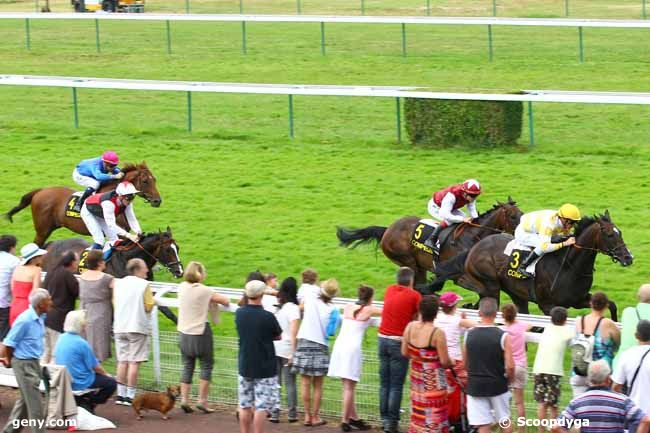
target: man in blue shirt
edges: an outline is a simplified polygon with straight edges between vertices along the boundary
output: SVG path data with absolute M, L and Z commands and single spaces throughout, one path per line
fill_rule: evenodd
M 44 318 L 52 303 L 49 292 L 44 289 L 34 289 L 29 296 L 30 307 L 18 316 L 3 343 L 4 345 L 0 360 L 7 368 L 13 368 L 17 383 L 19 387 L 20 395 L 16 401 L 3 432 L 8 433 L 20 432 L 20 428 L 16 422 L 24 419 L 37 420 L 37 425 L 31 429 L 35 433 L 45 433 L 45 420 L 43 415 L 41 395 L 39 389 L 42 374 L 39 361 L 43 353 L 43 343 L 45 331 Z
M 76 183 L 86 188 L 83 194 L 80 198 L 75 206 L 74 211 L 80 212 L 84 201 L 95 192 L 100 189 L 102 184 L 112 180 L 118 180 L 124 177 L 124 173 L 120 171 L 117 166 L 119 163 L 119 158 L 116 152 L 112 151 L 106 151 L 100 157 L 84 160 L 79 163 L 73 171 L 72 177 Z
M 56 345 L 54 357 L 59 365 L 65 366 L 72 379 L 72 391 L 79 391 L 96 387 L 97 391 L 76 399 L 78 404 L 93 414 L 96 405 L 105 403 L 115 391 L 117 385 L 115 380 L 107 374 L 95 356 L 88 342 L 80 336 L 86 326 L 86 319 L 84 310 L 70 311 L 66 316 L 63 328 L 64 332 L 59 338 Z

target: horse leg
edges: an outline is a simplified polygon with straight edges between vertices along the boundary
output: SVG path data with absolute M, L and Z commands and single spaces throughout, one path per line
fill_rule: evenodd
M 44 246 L 45 242 L 56 228 L 49 224 L 48 227 L 38 227 L 35 222 L 36 230 L 36 235 L 34 239 L 34 243 L 35 243 L 40 247 Z

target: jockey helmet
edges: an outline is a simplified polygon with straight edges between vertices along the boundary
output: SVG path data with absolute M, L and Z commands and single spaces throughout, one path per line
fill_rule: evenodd
M 466 193 L 470 195 L 477 196 L 481 194 L 481 189 L 480 185 L 478 181 L 474 179 L 469 179 L 462 183 L 461 190 Z
M 135 194 L 139 192 L 131 182 L 125 181 L 120 183 L 117 187 L 115 191 L 116 191 L 117 195 L 122 196 Z
M 102 154 L 102 161 L 112 165 L 117 166 L 119 163 L 119 158 L 116 152 L 114 151 L 107 151 Z
M 581 217 L 579 209 L 574 205 L 567 203 L 561 206 L 558 212 L 559 217 L 570 220 L 575 221 L 580 221 Z

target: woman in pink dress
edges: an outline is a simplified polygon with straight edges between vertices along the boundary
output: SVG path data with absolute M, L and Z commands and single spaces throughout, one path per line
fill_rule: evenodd
M 15 269 L 12 275 L 11 288 L 13 298 L 10 307 L 9 324 L 12 326 L 17 317 L 29 307 L 28 297 L 32 290 L 41 287 L 41 266 L 43 257 L 48 252 L 40 248 L 34 242 L 21 247 L 21 262 Z

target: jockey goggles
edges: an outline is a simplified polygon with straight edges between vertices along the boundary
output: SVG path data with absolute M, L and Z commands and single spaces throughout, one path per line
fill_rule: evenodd
M 135 197 L 135 194 L 128 194 L 121 196 L 128 201 L 133 201 Z

